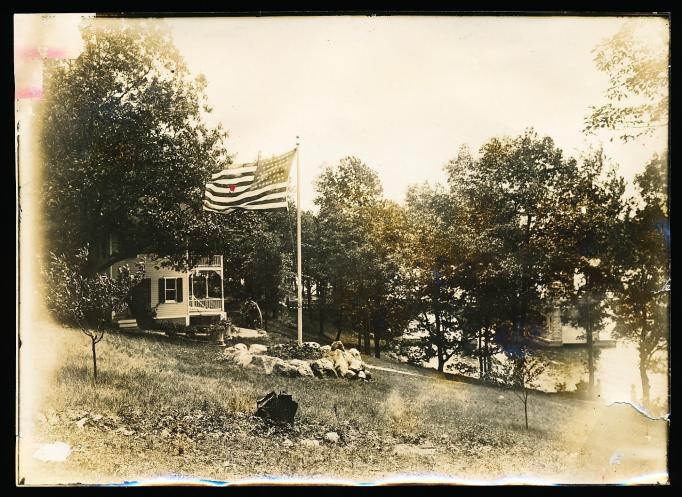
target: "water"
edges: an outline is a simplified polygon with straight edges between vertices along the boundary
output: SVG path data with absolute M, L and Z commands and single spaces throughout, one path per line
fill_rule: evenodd
M 640 401 L 642 396 L 641 381 L 639 373 L 639 358 L 636 344 L 619 339 L 613 347 L 595 347 L 595 383 L 601 398 L 607 403 L 623 401 Z M 547 368 L 538 381 L 540 390 L 555 392 L 562 387 L 557 383 L 563 383 L 565 391 L 574 391 L 580 381 L 588 382 L 587 361 L 587 348 L 578 346 L 561 347 L 540 349 L 537 354 L 548 363 Z M 667 354 L 660 354 L 657 358 L 657 369 L 648 373 L 651 386 L 650 396 L 652 400 L 663 407 L 667 406 L 668 384 Z M 579 343 L 579 331 L 567 326 L 564 331 L 564 342 Z M 478 360 L 474 358 L 463 358 L 454 356 L 445 364 L 448 372 L 448 365 L 460 361 L 478 368 Z M 612 339 L 609 327 L 600 334 L 601 339 Z M 424 367 L 437 368 L 437 359 L 433 358 Z M 505 361 L 505 355 L 499 354 L 495 358 L 500 361 Z

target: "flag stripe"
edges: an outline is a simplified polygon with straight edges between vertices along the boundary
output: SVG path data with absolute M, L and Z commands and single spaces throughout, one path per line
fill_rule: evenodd
M 223 178 L 229 178 L 246 174 L 252 173 L 256 171 L 256 165 L 244 165 L 241 167 L 226 169 L 221 171 L 213 174 L 212 177 L 213 180 Z
M 286 187 L 276 192 L 267 192 L 251 199 L 245 202 L 244 201 L 234 202 L 228 202 L 216 201 L 209 199 L 204 200 L 210 205 L 215 208 L 221 208 L 238 207 L 244 205 L 248 205 L 266 201 L 271 201 L 277 199 L 286 199 Z
M 250 188 L 251 182 L 245 184 L 232 183 L 234 186 L 234 190 L 232 190 L 228 187 L 217 186 L 212 184 L 207 184 L 206 189 L 212 193 L 217 196 L 222 196 L 221 194 L 225 193 L 235 195 L 242 192 L 246 191 Z
M 220 193 L 216 194 L 206 190 L 205 196 L 220 203 L 232 203 L 241 200 L 247 200 L 252 198 L 252 197 L 276 190 L 286 189 L 288 183 L 283 182 L 281 183 L 277 183 L 255 190 L 249 190 L 239 193 L 235 193 L 226 194 Z

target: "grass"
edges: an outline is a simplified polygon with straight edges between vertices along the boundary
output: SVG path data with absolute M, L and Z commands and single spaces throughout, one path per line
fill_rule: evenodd
M 592 434 L 602 422 L 628 423 L 627 433 L 645 429 L 640 417 L 623 410 L 575 400 L 535 396 L 530 399 L 530 430 L 524 430 L 522 404 L 511 394 L 484 386 L 451 381 L 431 373 L 426 379 L 377 370 L 371 383 L 311 378 L 285 378 L 231 365 L 219 360 L 222 349 L 213 345 L 153 335 L 110 333 L 98 347 L 99 380 L 95 388 L 92 383 L 91 359 L 85 337 L 75 330 L 59 330 L 51 336 L 63 350 L 53 372 L 45 377 L 45 393 L 27 419 L 34 430 L 20 449 L 20 470 L 27 483 L 66 482 L 117 482 L 149 479 L 171 474 L 226 481 L 257 477 L 339 478 L 366 482 L 397 474 L 437 474 L 469 479 L 493 480 L 513 476 L 531 475 L 550 481 L 602 481 L 614 441 Z M 254 417 L 255 399 L 272 390 L 289 392 L 300 403 L 294 427 L 274 427 Z M 66 441 L 74 450 L 64 463 L 41 463 L 30 457 L 36 443 Z M 616 481 L 643 469 L 661 471 L 660 456 L 619 466 L 606 477 Z M 413 371 L 417 369 L 383 360 L 364 358 L 369 364 Z M 285 335 L 272 333 L 268 338 L 249 342 L 269 343 L 287 341 Z M 324 441 L 324 434 L 333 430 L 341 437 L 337 445 Z M 653 447 L 665 441 L 657 427 Z M 318 440 L 318 447 L 305 440 Z

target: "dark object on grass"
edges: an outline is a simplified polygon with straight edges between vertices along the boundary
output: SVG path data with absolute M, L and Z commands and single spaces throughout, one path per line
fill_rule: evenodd
M 256 416 L 266 419 L 269 419 L 276 422 L 293 424 L 295 415 L 298 407 L 298 403 L 292 399 L 291 395 L 284 392 L 277 394 L 273 391 L 256 401 L 257 405 Z

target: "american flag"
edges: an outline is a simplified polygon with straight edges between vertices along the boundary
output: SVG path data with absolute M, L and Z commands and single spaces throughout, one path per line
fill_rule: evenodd
M 285 154 L 247 164 L 242 164 L 219 172 L 212 175 L 211 182 L 207 183 L 204 198 L 204 210 L 223 213 L 228 213 L 238 208 L 250 210 L 258 210 L 287 208 L 287 202 L 286 198 L 289 179 L 289 172 L 296 152 L 295 148 Z

